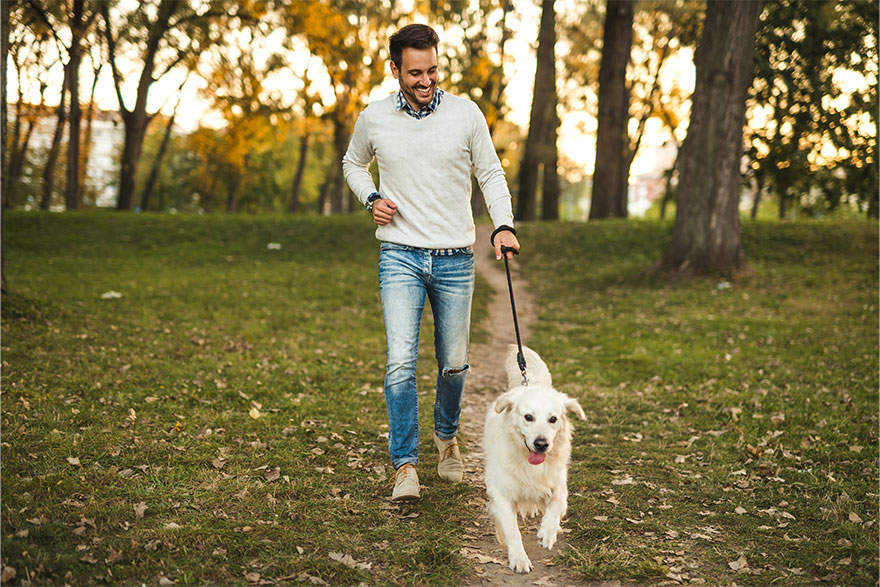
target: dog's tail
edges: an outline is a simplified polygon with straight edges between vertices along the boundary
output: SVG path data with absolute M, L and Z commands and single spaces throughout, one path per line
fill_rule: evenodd
M 528 347 L 523 347 L 523 355 L 526 361 L 528 382 L 531 384 L 552 387 L 552 382 L 550 373 L 546 365 L 537 353 Z M 505 362 L 505 369 L 508 379 L 508 388 L 511 389 L 523 383 L 523 378 L 517 363 L 518 346 L 514 345 L 510 345 L 508 355 Z

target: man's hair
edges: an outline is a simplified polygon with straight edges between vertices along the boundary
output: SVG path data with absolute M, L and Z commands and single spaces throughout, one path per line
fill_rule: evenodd
M 389 44 L 390 57 L 398 69 L 401 67 L 403 50 L 407 48 L 422 49 L 433 48 L 436 50 L 439 42 L 439 38 L 437 34 L 431 27 L 421 24 L 410 24 L 400 29 L 390 37 Z

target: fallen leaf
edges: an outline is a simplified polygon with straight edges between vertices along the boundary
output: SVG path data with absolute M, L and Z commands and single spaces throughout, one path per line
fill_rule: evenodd
M 181 529 L 181 526 L 175 522 L 169 522 L 164 525 L 163 528 L 169 530 Z
M 122 552 L 110 549 L 110 553 L 106 559 L 105 558 L 105 563 L 110 564 L 117 562 L 122 560 L 123 556 Z
M 732 570 L 736 571 L 740 571 L 748 568 L 748 563 L 744 555 L 742 555 L 735 561 L 729 562 L 728 565 Z
M 271 482 L 277 480 L 280 476 L 280 468 L 276 467 L 273 471 L 266 471 L 265 478 L 267 482 Z
M 484 555 L 478 552 L 464 548 L 462 548 L 460 552 L 466 558 L 477 561 L 482 564 L 497 564 L 503 566 L 507 566 L 507 564 L 499 559 Z
M 734 511 L 736 512 L 734 513 L 741 515 L 747 513 L 747 510 L 746 510 L 740 506 L 737 506 Z
M 634 480 L 631 476 L 627 476 L 622 479 L 616 479 L 611 481 L 611 484 L 616 486 L 629 485 L 634 484 Z
M 222 458 L 217 458 L 212 461 L 212 463 L 213 467 L 217 469 L 222 469 L 225 465 L 227 462 L 227 460 Z
M 249 416 L 253 419 L 259 419 L 261 416 L 260 410 L 255 407 L 252 407 L 249 412 Z
M 142 501 L 132 507 L 133 508 L 137 518 L 143 518 L 146 510 L 148 509 L 148 506 Z
M 250 573 L 245 573 L 245 578 L 248 583 L 256 583 L 260 582 L 261 577 L 260 573 L 256 572 L 252 572 Z
M 158 584 L 161 586 L 165 587 L 170 586 L 175 584 L 176 583 L 172 580 L 166 577 L 162 576 L 160 576 L 158 580 Z
M 4 566 L 2 570 L 2 574 L 0 574 L 0 582 L 5 583 L 11 581 L 16 578 L 17 572 L 13 567 L 8 566 Z
M 851 512 L 848 517 L 849 521 L 856 523 L 862 523 L 862 520 L 858 514 L 854 512 Z
M 68 457 L 66 460 L 70 465 L 79 467 L 81 464 L 79 458 L 75 457 Z
M 372 565 L 371 563 L 359 562 L 354 559 L 351 555 L 334 552 L 329 554 L 329 557 L 333 560 L 341 563 L 351 568 L 362 570 L 371 570 Z

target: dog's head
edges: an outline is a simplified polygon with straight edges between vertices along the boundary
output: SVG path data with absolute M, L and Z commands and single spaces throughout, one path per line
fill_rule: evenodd
M 575 412 L 582 421 L 586 419 L 584 412 L 577 400 L 551 388 L 538 386 L 524 386 L 508 391 L 500 396 L 495 405 L 495 412 L 504 413 L 512 421 L 513 429 L 521 435 L 529 452 L 529 463 L 536 465 L 542 464 L 548 454 L 552 454 L 556 438 L 568 438 L 570 433 L 567 411 Z

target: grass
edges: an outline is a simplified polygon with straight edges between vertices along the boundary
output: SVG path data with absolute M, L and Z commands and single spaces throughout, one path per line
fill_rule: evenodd
M 41 584 L 253 584 L 284 581 L 338 584 L 459 584 L 470 568 L 460 553 L 464 525 L 473 520 L 475 489 L 429 483 L 416 507 L 391 505 L 383 387 L 384 339 L 376 276 L 377 246 L 364 217 L 314 218 L 132 215 L 96 212 L 80 214 L 7 214 L 3 250 L 10 289 L 2 303 L 2 563 L 9 582 Z M 589 422 L 577 424 L 565 564 L 586 578 L 733 584 L 877 584 L 877 229 L 866 223 L 746 223 L 742 231 L 751 269 L 729 285 L 706 279 L 673 286 L 643 281 L 639 273 L 657 258 L 670 233 L 670 223 L 632 222 L 524 225 L 520 233 L 529 253 L 517 258 L 542 308 L 530 345 L 543 354 L 560 389 L 580 398 Z M 429 404 L 433 371 L 430 336 L 422 336 L 423 407 Z M 424 470 L 436 464 L 429 435 L 422 436 Z M 474 322 L 486 313 L 487 291 L 478 285 Z M 422 430 L 430 430 L 431 409 L 422 409 Z
M 877 583 L 877 377 L 878 371 L 877 226 L 863 223 L 745 223 L 742 236 L 751 268 L 732 283 L 708 278 L 676 285 L 645 281 L 642 272 L 658 255 L 670 235 L 671 225 L 649 221 L 524 226 L 522 240 L 535 250 L 521 259 L 542 308 L 530 345 L 542 351 L 561 389 L 582 399 L 590 421 L 579 427 L 571 474 L 572 503 L 568 525 L 573 531 L 566 562 L 588 577 L 653 582 L 660 580 L 748 585 L 829 583 L 861 585 Z

